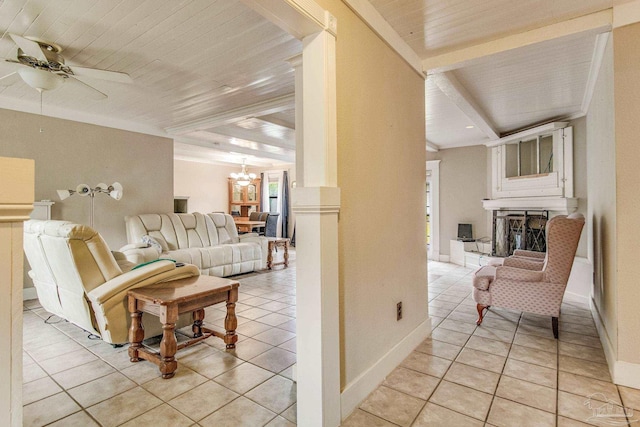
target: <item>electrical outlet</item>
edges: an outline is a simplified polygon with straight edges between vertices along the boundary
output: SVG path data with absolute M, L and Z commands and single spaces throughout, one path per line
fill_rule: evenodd
M 402 318 L 403 313 L 402 312 L 402 302 L 398 302 L 397 305 L 397 321 L 401 320 Z

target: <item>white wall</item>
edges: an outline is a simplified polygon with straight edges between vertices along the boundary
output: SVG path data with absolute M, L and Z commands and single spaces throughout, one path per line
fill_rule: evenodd
M 124 220 L 126 215 L 154 212 L 171 212 L 173 208 L 173 141 L 169 139 L 65 120 L 0 109 L 0 121 L 2 128 L 0 135 L 0 156 L 35 159 L 35 200 L 48 199 L 55 201 L 52 211 L 52 219 L 63 219 L 85 224 L 89 223 L 90 202 L 89 197 L 73 196 L 63 201 L 58 200 L 56 189 L 74 189 L 78 184 L 83 183 L 93 186 L 101 182 L 109 184 L 117 180 L 124 186 L 124 196 L 119 202 L 99 193 L 95 198 L 95 227 L 113 250 L 127 243 Z M 44 132 L 38 132 L 41 125 Z
M 229 213 L 229 203 L 228 196 L 229 192 L 228 183 L 228 178 L 230 173 L 239 171 L 241 167 L 226 166 L 179 160 L 174 160 L 174 196 L 189 196 L 188 203 L 188 211 L 205 213 L 214 212 L 222 212 Z M 251 172 L 255 172 L 252 168 Z

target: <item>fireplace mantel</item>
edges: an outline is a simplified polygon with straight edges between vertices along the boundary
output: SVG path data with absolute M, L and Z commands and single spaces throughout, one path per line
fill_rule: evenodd
M 545 210 L 556 213 L 563 214 L 569 214 L 575 212 L 578 206 L 578 198 L 546 197 L 528 197 L 524 198 L 513 198 L 487 199 L 482 201 L 484 209 L 489 210 Z

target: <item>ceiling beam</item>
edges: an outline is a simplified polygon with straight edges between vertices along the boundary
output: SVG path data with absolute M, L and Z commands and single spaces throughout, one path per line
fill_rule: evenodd
M 596 31 L 605 32 L 611 29 L 613 18 L 612 8 L 604 10 L 532 30 L 504 37 L 494 40 L 427 58 L 422 61 L 423 71 L 428 74 L 452 70 L 466 66 L 471 61 L 490 55 L 562 37 L 589 31 Z
M 223 112 L 205 118 L 193 120 L 179 125 L 166 128 L 165 131 L 172 135 L 180 135 L 199 130 L 214 128 L 223 125 L 234 123 L 248 118 L 261 116 L 295 108 L 295 94 L 289 94 L 275 98 Z
M 295 151 L 295 139 L 294 132 L 290 130 L 287 130 L 291 137 L 288 140 L 286 137 L 280 138 L 273 137 L 239 127 L 237 126 L 231 129 L 229 128 L 218 129 L 213 132 L 206 132 L 211 134 L 220 135 L 229 138 L 233 138 L 257 143 L 289 150 Z
M 448 72 L 433 74 L 429 76 L 442 92 L 465 114 L 470 121 L 490 139 L 494 140 L 500 137 L 491 121 L 481 107 L 477 103 L 463 85 L 457 79 L 453 72 Z
M 277 0 L 273 1 L 257 0 L 241 0 L 244 4 L 275 24 L 293 36 L 301 40 L 305 37 L 323 30 L 331 31 L 335 36 L 337 29 L 337 20 L 314 1 L 302 0 Z
M 283 162 L 291 163 L 295 162 L 295 154 L 292 150 L 291 154 L 280 154 L 268 152 L 260 149 L 254 149 L 235 145 L 228 142 L 228 137 L 220 135 L 212 134 L 208 140 L 182 136 L 174 138 L 174 142 L 202 147 L 227 153 L 232 152 L 239 153 L 248 156 L 259 158 L 266 158 Z
M 438 152 L 440 148 L 439 146 L 427 140 L 426 143 L 426 148 L 428 152 Z

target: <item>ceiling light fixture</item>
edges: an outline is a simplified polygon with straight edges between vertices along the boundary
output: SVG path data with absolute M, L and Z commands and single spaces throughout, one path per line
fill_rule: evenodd
M 230 173 L 230 177 L 235 180 L 238 185 L 243 186 L 247 186 L 250 184 L 251 180 L 256 179 L 257 175 L 253 173 L 247 173 L 245 162 L 246 159 L 243 158 L 242 165 L 242 169 L 240 173 Z
M 476 126 L 470 125 L 466 126 L 466 129 L 472 129 Z

